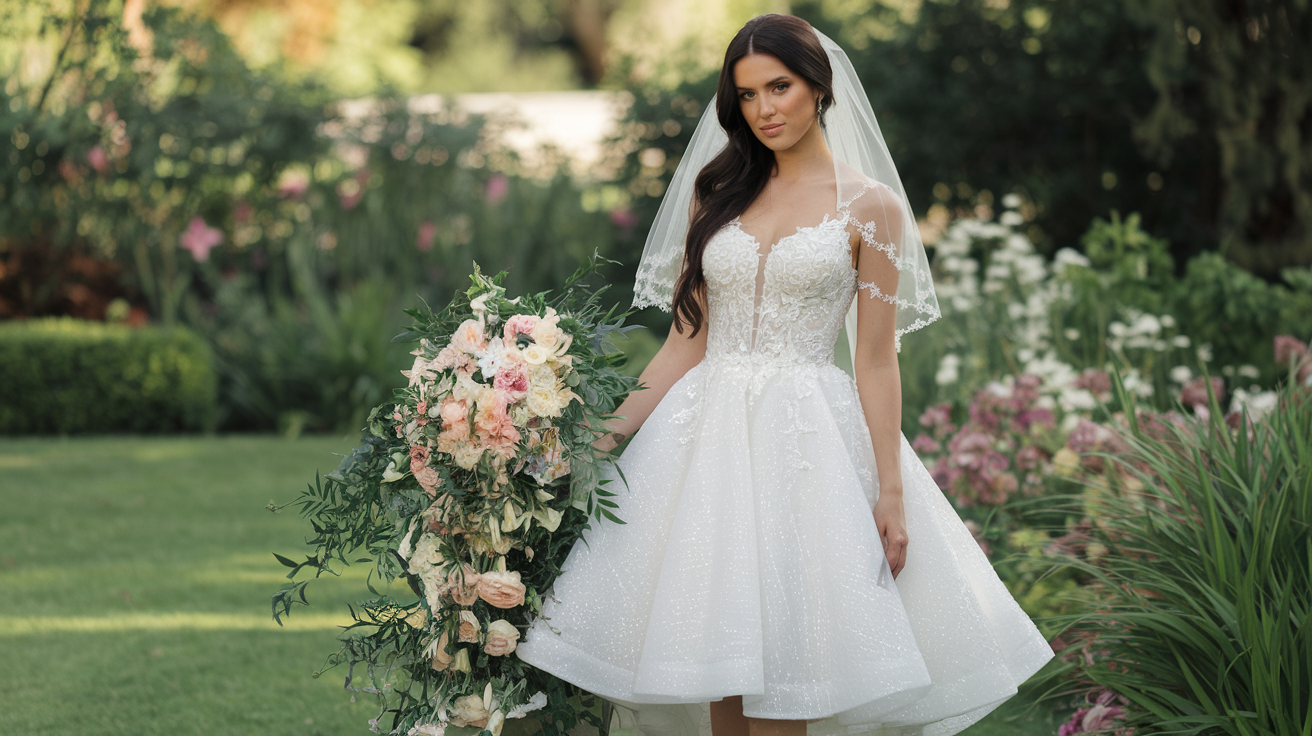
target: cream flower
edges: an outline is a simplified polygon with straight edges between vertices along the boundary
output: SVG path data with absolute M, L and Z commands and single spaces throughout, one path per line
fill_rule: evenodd
M 462 642 L 477 643 L 481 640 L 482 627 L 476 615 L 472 610 L 466 609 L 462 609 L 459 613 L 458 641 Z
M 452 660 L 450 667 L 451 671 L 464 672 L 471 672 L 471 667 L 469 657 L 469 649 L 465 647 L 460 647 Z
M 487 654 L 495 656 L 504 656 L 516 651 L 517 643 L 521 635 L 519 629 L 505 619 L 499 619 L 488 624 L 486 640 L 484 650 Z
M 525 362 L 531 365 L 539 365 L 544 364 L 551 355 L 551 352 L 543 346 L 535 343 L 529 345 L 519 353 Z
M 460 443 L 455 449 L 453 457 L 457 465 L 466 470 L 472 470 L 478 463 L 484 452 L 484 448 L 472 443 Z
M 440 566 L 446 560 L 439 550 L 439 539 L 436 535 L 425 533 L 420 538 L 409 561 L 408 569 L 411 574 L 422 575 L 426 570 Z
M 405 618 L 407 624 L 416 629 L 421 629 L 426 625 L 428 618 L 428 611 L 422 607 L 417 608 Z
M 471 695 L 460 696 L 454 701 L 451 721 L 452 725 L 461 726 L 475 726 L 481 728 L 486 726 L 490 715 L 485 707 L 483 698 L 479 695 Z M 462 653 L 467 652 L 463 648 Z

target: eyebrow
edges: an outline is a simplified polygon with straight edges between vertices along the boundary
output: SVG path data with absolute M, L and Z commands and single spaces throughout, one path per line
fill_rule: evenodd
M 771 86 L 777 83 L 782 81 L 786 81 L 791 78 L 785 75 L 781 75 L 767 82 L 765 86 Z M 747 87 L 737 86 L 736 89 L 741 90 L 751 90 L 751 87 Z

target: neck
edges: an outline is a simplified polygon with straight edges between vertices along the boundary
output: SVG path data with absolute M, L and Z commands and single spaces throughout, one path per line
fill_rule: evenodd
M 775 152 L 775 169 L 772 177 L 781 182 L 795 182 L 816 177 L 829 179 L 833 170 L 833 160 L 817 122 L 794 145 L 786 149 Z

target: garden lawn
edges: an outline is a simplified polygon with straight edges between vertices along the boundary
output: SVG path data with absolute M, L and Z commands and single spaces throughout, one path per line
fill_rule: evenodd
M 173 438 L 0 439 L 0 734 L 17 736 L 64 735 L 263 735 L 368 734 L 367 721 L 379 713 L 370 696 L 343 691 L 344 667 L 316 679 L 311 676 L 336 648 L 337 627 L 349 621 L 346 604 L 367 596 L 364 568 L 310 584 L 308 608 L 298 606 L 281 629 L 271 620 L 269 599 L 287 573 L 270 553 L 299 557 L 308 523 L 292 507 L 272 514 L 264 506 L 293 500 L 317 472 L 330 472 L 353 444 L 349 439 L 226 436 Z M 1010 720 L 1026 706 L 1022 695 L 967 732 L 971 736 L 1054 734 L 1060 716 L 1042 707 L 1035 718 Z

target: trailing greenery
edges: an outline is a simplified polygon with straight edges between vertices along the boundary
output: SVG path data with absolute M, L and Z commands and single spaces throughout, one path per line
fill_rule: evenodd
M 133 327 L 86 322 L 67 317 L 0 323 L 0 434 L 116 432 L 158 432 L 207 429 L 216 415 L 217 385 L 209 348 L 197 334 L 184 328 Z
M 1273 412 L 1255 424 L 1242 417 L 1236 430 L 1228 426 L 1213 395 L 1209 420 L 1160 417 L 1152 421 L 1130 421 L 1120 435 L 1126 449 L 1106 455 L 1112 472 L 1100 484 L 1088 549 L 1099 549 L 1097 557 L 1069 558 L 1066 563 L 1091 576 L 1102 601 L 1095 612 L 1065 618 L 1070 625 L 1063 638 L 1071 639 L 1076 679 L 1116 692 L 1131 701 L 1126 726 L 1155 733 L 1293 736 L 1312 733 L 1312 503 L 1312 393 L 1290 381 Z

